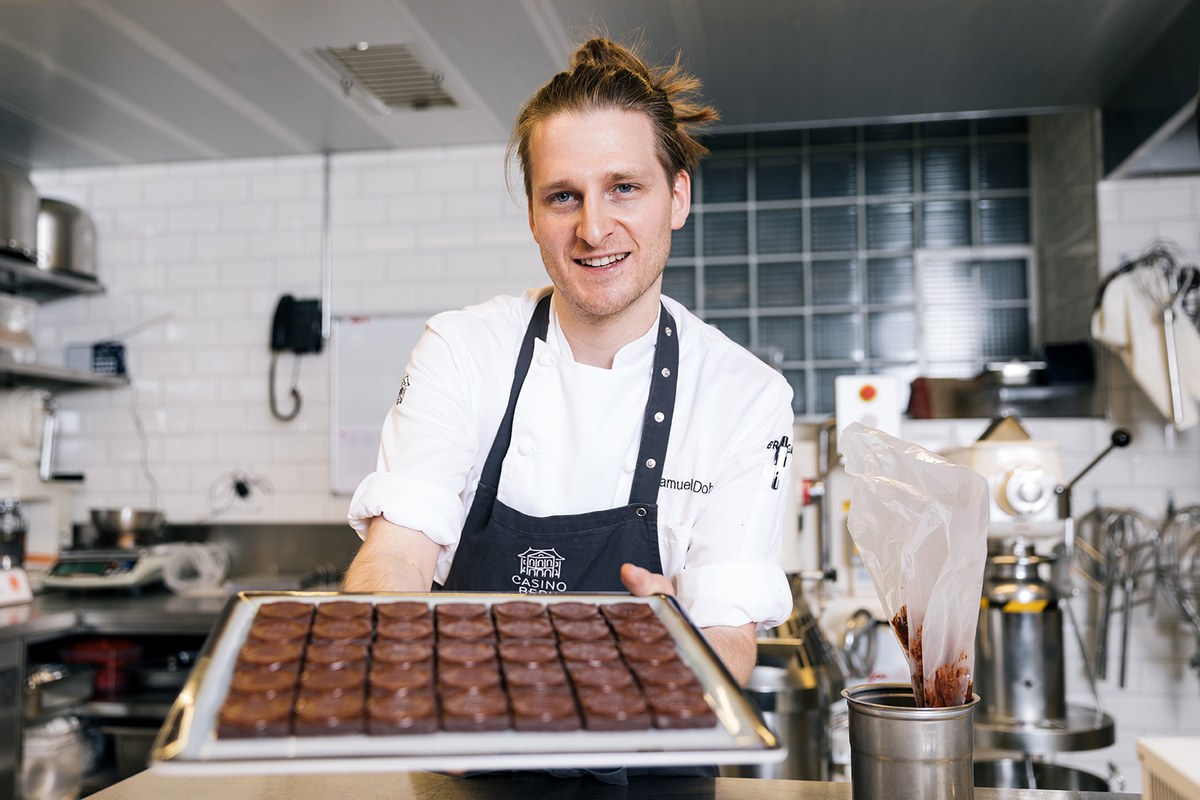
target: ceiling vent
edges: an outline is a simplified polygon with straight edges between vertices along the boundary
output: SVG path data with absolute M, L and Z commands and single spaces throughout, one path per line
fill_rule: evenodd
M 456 106 L 456 101 L 444 90 L 442 74 L 431 70 L 423 64 L 410 46 L 405 44 L 376 44 L 360 43 L 346 47 L 326 47 L 316 51 L 321 61 L 334 71 L 345 94 L 355 97 L 377 113 L 386 114 L 405 109 L 423 109 L 439 106 Z

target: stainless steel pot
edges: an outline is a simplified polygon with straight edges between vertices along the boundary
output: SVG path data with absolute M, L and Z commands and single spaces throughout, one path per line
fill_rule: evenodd
M 92 219 L 83 209 L 65 201 L 44 197 L 40 202 L 36 223 L 37 245 L 37 265 L 42 269 L 52 271 L 65 271 L 90 277 L 95 277 L 95 227 Z
M 0 163 L 0 252 L 10 253 L 32 261 L 36 261 L 37 220 L 39 205 L 38 195 L 27 174 Z

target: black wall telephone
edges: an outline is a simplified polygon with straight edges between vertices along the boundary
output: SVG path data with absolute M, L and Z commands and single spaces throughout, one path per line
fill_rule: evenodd
M 294 407 L 286 413 L 279 409 L 275 391 L 275 376 L 277 361 L 281 352 L 291 352 L 297 355 L 320 352 L 323 346 L 321 300 L 297 300 L 290 293 L 281 297 L 275 310 L 269 343 L 272 351 L 269 373 L 270 406 L 273 416 L 282 421 L 289 421 L 297 416 L 301 409 L 301 397 L 297 389 L 299 360 L 296 360 L 292 386 L 290 390 Z
M 322 332 L 321 307 L 320 300 L 297 300 L 290 293 L 281 297 L 275 310 L 271 334 L 270 346 L 273 351 L 289 351 L 299 354 L 320 352 L 323 345 Z

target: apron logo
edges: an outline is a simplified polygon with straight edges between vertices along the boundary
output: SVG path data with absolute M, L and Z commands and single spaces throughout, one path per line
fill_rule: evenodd
M 401 404 L 404 398 L 406 390 L 409 386 L 410 382 L 407 372 L 402 379 L 397 397 L 395 402 L 395 406 Z
M 519 555 L 519 572 L 511 578 L 517 589 L 518 593 L 541 594 L 561 593 L 567 591 L 567 584 L 561 580 L 562 564 L 565 558 L 557 553 L 555 549 L 535 549 L 531 547 Z

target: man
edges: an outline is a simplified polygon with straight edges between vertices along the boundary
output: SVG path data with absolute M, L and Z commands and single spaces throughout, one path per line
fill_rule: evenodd
M 399 396 L 384 426 L 378 471 L 365 478 L 352 501 L 349 518 L 365 539 L 345 578 L 346 591 L 428 591 L 435 580 L 452 590 L 546 592 L 627 590 L 638 595 L 675 594 L 738 680 L 745 683 L 756 660 L 756 628 L 776 625 L 789 615 L 793 599 L 778 561 L 791 417 L 791 389 L 782 377 L 660 292 L 673 230 L 683 227 L 690 209 L 693 170 L 705 151 L 690 131 L 716 118 L 716 110 L 693 99 L 699 82 L 678 68 L 650 69 L 630 51 L 606 39 L 593 39 L 576 50 L 570 70 L 556 76 L 532 97 L 518 117 L 511 146 L 522 166 L 531 229 L 553 286 L 434 317 L 413 353 Z

